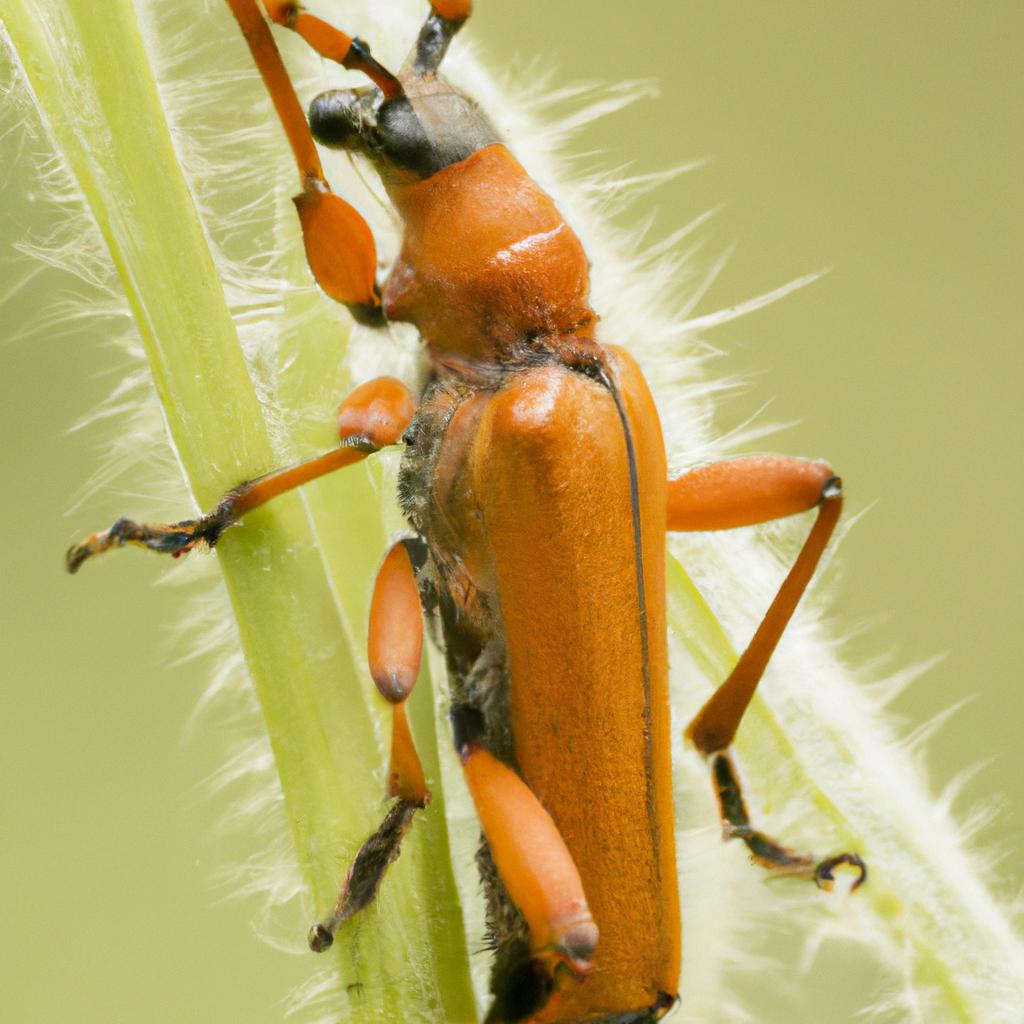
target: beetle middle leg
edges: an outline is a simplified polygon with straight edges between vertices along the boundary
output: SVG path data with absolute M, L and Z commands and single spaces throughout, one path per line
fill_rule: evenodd
M 395 378 L 381 377 L 370 381 L 355 389 L 340 406 L 338 414 L 340 446 L 318 457 L 244 483 L 228 492 L 213 510 L 195 519 L 168 524 L 142 524 L 126 518 L 119 519 L 111 528 L 71 547 L 66 554 L 66 569 L 74 574 L 87 559 L 110 549 L 130 544 L 178 557 L 203 544 L 213 548 L 225 530 L 251 511 L 277 496 L 333 471 L 356 463 L 383 448 L 399 442 L 414 413 L 416 400 L 406 386 Z
M 757 457 L 731 460 L 696 469 L 668 483 L 668 529 L 678 531 L 718 530 L 751 525 L 818 508 L 817 517 L 797 558 L 749 644 L 730 674 L 687 727 L 686 736 L 709 760 L 727 838 L 741 838 L 759 864 L 781 873 L 811 876 L 820 888 L 831 889 L 836 867 L 846 863 L 859 871 L 853 889 L 864 883 L 868 870 L 857 853 L 843 853 L 822 860 L 792 851 L 751 827 L 738 781 L 728 750 L 771 656 L 810 581 L 837 522 L 842 506 L 841 482 L 827 465 L 797 459 Z
M 373 901 L 389 865 L 396 859 L 416 811 L 426 806 L 430 798 L 404 707 L 418 676 L 421 658 L 423 626 L 414 563 L 420 560 L 420 549 L 413 540 L 393 544 L 378 573 L 371 607 L 368 646 L 371 674 L 380 693 L 392 706 L 392 733 L 388 793 L 395 801 L 377 830 L 364 842 L 349 869 L 332 913 L 309 931 L 309 943 L 314 952 L 328 949 L 336 929 Z M 415 411 L 415 400 L 404 384 L 393 378 L 373 379 L 355 390 L 339 407 L 339 433 L 343 444 L 324 455 L 246 483 L 230 491 L 211 513 L 174 524 L 139 524 L 126 519 L 68 550 L 66 564 L 73 573 L 91 556 L 130 543 L 178 556 L 203 543 L 212 548 L 227 527 L 273 498 L 332 471 L 357 462 L 387 446 L 399 442 Z

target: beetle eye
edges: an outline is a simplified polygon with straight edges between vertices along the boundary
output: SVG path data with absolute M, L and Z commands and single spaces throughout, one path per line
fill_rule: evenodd
M 310 105 L 308 113 L 309 126 L 316 141 L 330 148 L 339 149 L 359 149 L 364 144 L 366 133 L 373 125 L 364 97 L 375 90 L 339 89 L 324 92 L 315 97 Z

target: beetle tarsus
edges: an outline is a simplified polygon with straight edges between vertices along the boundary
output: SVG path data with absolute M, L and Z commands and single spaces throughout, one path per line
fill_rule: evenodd
M 817 886 L 825 891 L 831 892 L 835 882 L 834 869 L 841 865 L 848 865 L 858 870 L 858 876 L 853 882 L 850 888 L 851 892 L 857 890 L 867 880 L 868 874 L 867 866 L 858 853 L 847 852 L 830 857 L 820 862 L 814 870 L 813 878 Z
M 323 952 L 332 946 L 334 933 L 341 925 L 367 906 L 374 899 L 388 868 L 400 854 L 401 843 L 411 825 L 415 812 L 425 805 L 425 800 L 399 799 L 394 804 L 377 830 L 363 843 L 346 875 L 333 911 L 330 917 L 312 926 L 307 936 L 310 949 L 315 952 Z
M 333 934 L 328 925 L 321 923 L 316 923 L 310 929 L 308 935 L 308 944 L 311 951 L 319 953 L 328 950 L 333 944 L 334 939 Z
M 811 878 L 820 889 L 831 892 L 835 882 L 834 870 L 843 864 L 857 869 L 859 874 L 851 886 L 851 892 L 859 888 L 867 879 L 867 866 L 859 854 L 851 852 L 836 854 L 820 861 L 812 855 L 800 853 L 784 846 L 766 834 L 751 827 L 740 784 L 731 758 L 727 752 L 721 751 L 712 756 L 711 767 L 723 825 L 723 839 L 741 839 L 749 850 L 753 860 L 779 877 L 783 876 Z
M 109 530 L 93 535 L 85 541 L 70 547 L 65 556 L 65 565 L 68 573 L 75 574 L 88 559 L 105 551 L 130 544 L 177 557 L 185 555 L 197 545 L 203 543 L 212 548 L 231 521 L 224 502 L 214 512 L 196 519 L 169 524 L 150 524 L 138 523 L 128 518 L 118 519 Z

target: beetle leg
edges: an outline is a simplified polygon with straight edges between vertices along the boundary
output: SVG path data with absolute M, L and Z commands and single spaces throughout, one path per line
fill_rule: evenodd
M 328 184 L 307 122 L 268 26 L 254 0 L 227 0 L 248 44 L 289 141 L 299 171 L 302 191 L 294 199 L 302 228 L 307 260 L 315 279 L 328 295 L 347 306 L 357 322 L 373 326 L 384 324 L 379 288 L 376 280 L 377 260 L 375 243 L 369 226 L 354 207 L 332 192 Z M 270 3 L 267 8 L 287 20 L 288 12 L 278 10 L 296 5 Z M 366 59 L 377 66 L 367 52 Z M 381 68 L 381 73 L 393 78 Z
M 446 54 L 451 41 L 470 15 L 472 8 L 472 0 L 432 0 L 431 13 L 422 27 L 415 46 L 412 63 L 413 73 L 418 77 L 426 77 L 435 75 Z
M 757 861 L 779 872 L 810 875 L 822 888 L 831 888 L 835 866 L 848 863 L 860 871 L 854 889 L 865 881 L 867 869 L 857 854 L 841 854 L 816 863 L 815 858 L 792 852 L 751 827 L 728 750 L 772 654 L 811 579 L 839 517 L 842 505 L 841 482 L 827 465 L 804 460 L 773 457 L 751 457 L 702 466 L 668 483 L 668 530 L 684 531 L 728 529 L 777 519 L 818 507 L 817 517 L 796 560 L 750 642 L 730 674 L 689 725 L 685 735 L 710 762 L 727 838 L 742 838 Z
M 841 482 L 825 464 L 793 459 L 752 457 L 721 462 L 693 470 L 668 484 L 668 530 L 682 531 L 726 529 L 765 522 L 818 507 L 818 516 L 795 562 L 749 644 L 733 670 L 687 728 L 687 737 L 708 756 L 729 746 L 769 660 L 813 574 L 839 516 L 842 504 Z
M 74 574 L 89 557 L 113 548 L 131 544 L 179 557 L 201 543 L 213 548 L 224 531 L 244 515 L 279 495 L 326 474 L 355 463 L 380 450 L 399 441 L 415 410 L 415 399 L 407 387 L 395 378 L 381 377 L 370 381 L 355 389 L 339 407 L 340 446 L 318 457 L 243 483 L 226 494 L 214 510 L 195 519 L 169 524 L 141 524 L 125 518 L 120 519 L 109 529 L 71 547 L 66 554 L 66 569 Z
M 399 541 L 390 548 L 378 573 L 371 603 L 368 646 L 371 674 L 380 693 L 392 706 L 392 740 L 387 796 L 397 798 L 378 829 L 363 844 L 348 871 L 331 915 L 311 928 L 307 939 L 312 950 L 319 953 L 331 947 L 336 929 L 369 904 L 376 895 L 388 866 L 398 857 L 402 840 L 412 823 L 415 812 L 428 804 L 430 796 L 405 712 L 405 702 L 414 687 L 419 671 L 422 651 L 423 621 L 413 562 L 417 541 Z
M 263 0 L 263 5 L 272 21 L 296 32 L 316 52 L 348 69 L 361 72 L 371 79 L 388 99 L 402 94 L 402 87 L 397 77 L 381 65 L 371 56 L 369 48 L 363 41 L 349 36 L 318 17 L 305 13 L 302 5 L 292 0 Z
M 306 13 L 296 0 L 262 0 L 271 20 L 296 32 L 319 54 L 349 69 L 359 71 L 371 79 L 388 100 L 403 94 L 403 88 L 398 78 L 371 57 L 369 46 L 360 39 L 351 37 L 321 19 Z M 419 77 L 436 74 L 452 40 L 472 12 L 472 0 L 433 0 L 430 13 L 419 34 L 412 59 L 413 73 Z
M 461 708 L 453 714 L 456 744 L 467 783 L 499 877 L 528 926 L 530 939 L 520 958 L 492 981 L 494 1000 L 485 1020 L 487 1024 L 520 1021 L 543 1007 L 565 978 L 586 976 L 591 970 L 590 958 L 598 942 L 598 930 L 587 903 L 578 869 L 555 823 L 528 786 L 513 769 L 486 750 L 481 741 L 482 724 L 475 709 Z
M 750 822 L 733 762 L 727 751 L 718 751 L 711 755 L 711 769 L 724 830 L 724 839 L 739 838 L 745 843 L 753 859 L 762 866 L 778 874 L 813 878 L 818 887 L 830 892 L 834 886 L 834 870 L 841 865 L 847 865 L 856 869 L 859 874 L 850 887 L 855 890 L 867 880 L 867 867 L 858 853 L 844 852 L 821 860 L 811 855 L 798 852 L 784 846 L 766 834 L 751 827 Z

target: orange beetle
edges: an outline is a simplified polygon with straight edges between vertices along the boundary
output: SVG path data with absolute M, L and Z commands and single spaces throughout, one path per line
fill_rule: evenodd
M 265 2 L 270 20 L 297 32 L 319 53 L 369 77 L 373 88 L 334 90 L 314 99 L 308 126 L 256 0 L 228 0 L 269 90 L 298 164 L 303 189 L 295 200 L 311 270 L 323 289 L 369 326 L 409 321 L 421 334 L 432 374 L 418 398 L 394 378 L 380 378 L 357 388 L 339 408 L 340 447 L 320 457 L 236 487 L 206 516 L 174 524 L 146 525 L 124 519 L 67 552 L 71 572 L 93 554 L 129 543 L 177 555 L 215 541 L 247 512 L 286 491 L 401 441 L 405 446 L 399 496 L 415 535 L 392 546 L 377 576 L 370 615 L 369 660 L 374 683 L 394 709 L 389 794 L 395 802 L 350 866 L 334 909 L 309 931 L 313 950 L 330 947 L 336 928 L 372 901 L 428 791 L 403 708 L 419 674 L 424 607 L 441 622 L 449 671 L 455 742 L 486 841 L 480 859 L 495 953 L 488 1022 L 655 1021 L 679 998 L 680 933 L 671 778 L 664 565 L 666 531 L 727 529 L 818 509 L 808 538 L 746 651 L 686 732 L 708 760 L 727 835 L 742 839 L 759 862 L 776 871 L 806 875 L 827 889 L 839 863 L 867 872 L 853 852 L 820 860 L 792 852 L 751 827 L 728 751 L 748 703 L 832 533 L 842 505 L 839 478 L 824 464 L 781 458 L 750 458 L 709 465 L 669 481 L 659 420 L 641 371 L 626 352 L 597 340 L 584 249 L 550 197 L 531 180 L 475 105 L 450 87 L 437 73 L 451 40 L 470 14 L 470 0 L 435 0 L 404 69 L 395 76 L 372 57 L 367 46 L 289 3 Z M 384 283 L 377 284 L 375 243 L 363 218 L 326 183 L 310 130 L 322 144 L 361 152 L 373 162 L 404 226 L 402 250 Z

